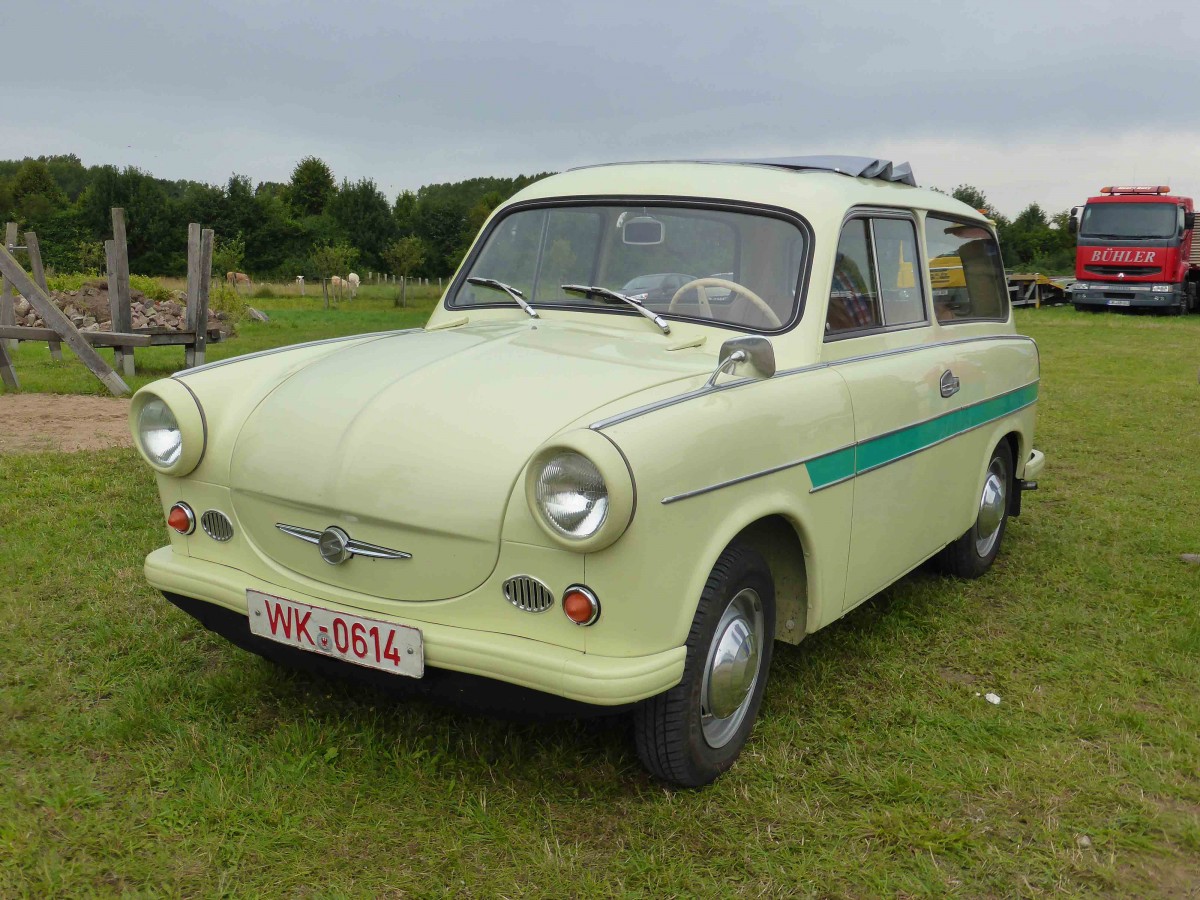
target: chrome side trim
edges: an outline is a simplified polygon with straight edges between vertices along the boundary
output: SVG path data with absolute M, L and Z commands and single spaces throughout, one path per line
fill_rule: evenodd
M 701 488 L 662 498 L 661 503 L 665 505 L 715 491 L 724 488 L 800 466 L 819 458 L 852 448 L 858 445 L 852 443 L 835 449 L 816 454 L 800 459 Z M 847 479 L 842 479 L 827 486 L 831 486 Z
M 346 543 L 346 552 L 352 556 L 362 556 L 370 558 L 387 559 L 412 559 L 412 554 L 351 539 Z M 284 533 L 315 545 L 319 545 L 323 532 L 280 523 L 276 523 L 276 527 Z
M 864 475 L 905 459 L 924 451 L 940 445 L 945 442 L 969 433 L 980 428 L 987 426 L 1036 404 L 1036 399 L 1011 410 L 996 418 L 970 426 L 960 431 L 881 463 L 856 471 L 852 477 Z M 815 493 L 833 485 L 831 484 L 811 489 L 809 493 Z
M 853 448 L 943 418 L 947 413 L 937 415 L 830 450 L 711 485 L 663 498 L 660 503 L 666 505 L 800 466 L 817 459 Z M 1035 399 L 1012 410 L 999 417 L 972 426 L 886 461 L 854 472 L 840 479 L 810 489 L 809 493 L 816 493 L 903 460 L 952 439 L 971 432 L 1036 404 Z M 1038 379 L 1004 393 L 966 405 L 950 412 L 968 409 L 1016 393 L 1040 382 Z
M 330 338 L 279 347 L 238 356 L 216 361 L 192 368 L 176 371 L 171 377 L 176 378 L 210 370 L 234 363 L 304 348 L 354 340 L 361 340 L 371 338 L 376 339 L 422 331 L 423 327 L 392 331 L 368 333 Z
M 770 379 L 743 378 L 717 385 L 692 390 L 676 396 L 657 401 L 614 415 L 590 424 L 589 429 L 599 431 L 665 408 L 716 392 L 826 368 L 932 349 L 978 342 L 1003 341 L 1027 341 L 1037 346 L 1033 338 L 1023 335 L 986 335 L 893 349 L 870 354 L 823 362 L 779 371 Z
M 1040 384 L 1039 378 L 1018 387 L 987 398 L 916 421 L 863 439 L 856 442 L 856 446 L 889 436 L 936 420 L 956 411 L 968 410 L 980 405 L 1002 398 L 1026 389 L 1034 385 Z M 1015 412 L 1038 401 L 1034 400 L 1029 404 L 1025 404 L 1012 412 Z M 980 426 L 976 425 L 957 433 L 964 433 Z

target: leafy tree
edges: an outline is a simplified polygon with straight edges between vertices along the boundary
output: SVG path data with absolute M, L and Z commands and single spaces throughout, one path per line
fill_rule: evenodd
M 19 207 L 26 198 L 35 195 L 42 197 L 53 208 L 60 208 L 66 205 L 66 196 L 52 176 L 46 161 L 29 159 L 25 161 L 17 172 L 12 184 L 12 198 Z
M 333 172 L 325 162 L 316 157 L 309 156 L 302 159 L 293 170 L 289 185 L 289 199 L 293 208 L 299 216 L 321 215 L 336 188 Z
M 348 237 L 350 244 L 358 248 L 365 263 L 374 268 L 380 268 L 383 251 L 395 233 L 395 225 L 391 207 L 373 179 L 364 178 L 351 184 L 347 179 L 329 201 L 328 213 Z
M 991 205 L 982 190 L 969 184 L 960 184 L 950 193 L 953 198 L 965 203 L 975 209 L 991 211 Z
M 397 195 L 393 210 L 393 216 L 398 235 L 402 237 L 408 236 L 414 233 L 417 214 L 417 195 L 411 191 L 404 191 Z
M 219 278 L 224 278 L 227 272 L 241 272 L 245 255 L 245 243 L 241 231 L 231 237 L 215 236 L 212 261 L 213 268 Z
M 327 279 L 336 274 L 341 275 L 347 273 L 357 260 L 358 253 L 356 249 L 344 243 L 338 244 L 325 244 L 314 248 L 311 259 L 311 265 L 321 280 L 325 309 L 329 308 L 329 296 Z
M 426 249 L 424 243 L 418 236 L 408 236 L 395 241 L 384 250 L 383 257 L 390 271 L 405 280 L 425 261 Z M 402 286 L 401 294 L 397 298 L 394 305 L 403 305 L 404 280 Z

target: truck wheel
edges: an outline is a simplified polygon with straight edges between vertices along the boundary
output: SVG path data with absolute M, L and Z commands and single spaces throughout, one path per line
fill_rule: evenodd
M 771 660 L 775 626 L 775 595 L 769 569 L 760 555 L 751 548 L 733 544 L 720 555 L 707 580 L 688 637 L 685 669 L 681 683 L 664 693 L 643 701 L 633 712 L 634 735 L 639 758 L 651 775 L 674 786 L 693 788 L 709 784 L 734 763 L 748 739 L 760 706 Z
M 943 549 L 938 557 L 939 566 L 945 573 L 956 577 L 972 579 L 980 577 L 990 568 L 998 554 L 1006 527 L 1008 510 L 1013 484 L 1012 454 L 1008 442 L 1003 439 L 994 449 L 988 464 L 986 476 L 980 498 L 976 521 L 966 533 Z

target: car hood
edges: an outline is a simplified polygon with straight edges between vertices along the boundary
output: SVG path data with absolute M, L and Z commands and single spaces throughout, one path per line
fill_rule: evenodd
M 546 321 L 472 327 L 394 335 L 317 359 L 290 376 L 269 393 L 247 419 L 235 443 L 229 468 L 235 513 L 249 539 L 275 563 L 306 577 L 373 595 L 400 600 L 432 600 L 458 596 L 483 583 L 495 565 L 506 504 L 529 457 L 546 440 L 592 410 L 647 388 L 705 373 L 711 364 L 703 356 L 668 353 L 661 335 Z M 279 523 L 317 531 L 336 525 L 356 540 L 412 554 L 408 560 L 354 558 L 338 567 L 326 564 L 312 544 L 278 530 Z

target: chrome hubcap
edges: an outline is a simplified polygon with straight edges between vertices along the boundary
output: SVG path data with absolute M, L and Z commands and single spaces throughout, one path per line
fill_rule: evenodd
M 991 461 L 982 493 L 976 529 L 976 549 L 979 556 L 984 557 L 990 554 L 999 536 L 1000 528 L 1003 521 L 1007 503 L 1006 495 L 1008 480 L 1003 461 L 998 458 Z
M 730 602 L 723 613 L 709 648 L 701 688 L 701 724 L 705 740 L 714 750 L 727 744 L 745 719 L 759 675 L 765 627 L 761 597 L 754 590 L 747 588 L 739 592 Z

